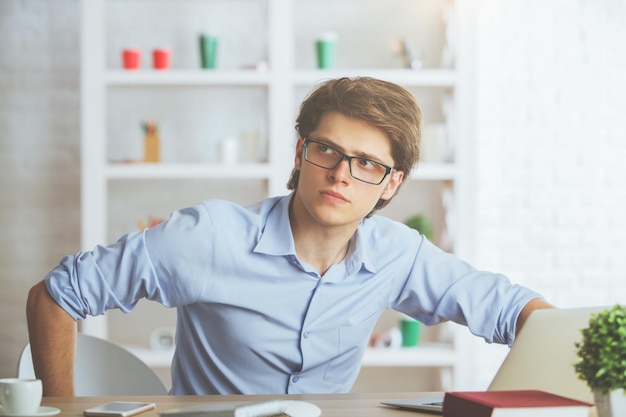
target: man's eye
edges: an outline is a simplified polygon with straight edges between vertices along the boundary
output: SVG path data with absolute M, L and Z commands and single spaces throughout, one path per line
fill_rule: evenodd
M 318 147 L 321 153 L 329 153 L 327 154 L 333 153 L 334 150 L 328 146 L 322 144 L 318 145 Z
M 359 165 L 364 168 L 371 169 L 375 167 L 376 165 L 373 161 L 366 159 L 359 159 Z

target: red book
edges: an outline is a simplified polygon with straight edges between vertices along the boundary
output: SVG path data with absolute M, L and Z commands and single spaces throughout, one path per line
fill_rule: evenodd
M 462 392 L 445 392 L 443 407 L 443 417 L 551 417 L 588 417 L 591 404 L 537 390 L 515 390 L 511 391 L 484 391 Z

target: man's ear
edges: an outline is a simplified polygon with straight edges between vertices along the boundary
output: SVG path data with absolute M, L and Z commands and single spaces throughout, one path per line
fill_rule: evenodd
M 392 171 L 390 180 L 385 187 L 380 199 L 384 200 L 388 200 L 392 198 L 401 184 L 404 176 L 404 172 L 400 171 Z
M 294 168 L 299 171 L 301 169 L 303 161 L 303 154 L 304 140 L 299 136 L 296 144 L 295 157 L 294 164 Z

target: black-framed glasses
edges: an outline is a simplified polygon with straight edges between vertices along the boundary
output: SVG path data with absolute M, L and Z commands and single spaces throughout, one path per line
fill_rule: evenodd
M 370 184 L 379 185 L 394 168 L 373 160 L 357 156 L 350 156 L 327 144 L 308 138 L 304 140 L 304 159 L 308 162 L 319 167 L 329 170 L 334 170 L 344 159 L 348 162 L 350 174 L 354 179 Z

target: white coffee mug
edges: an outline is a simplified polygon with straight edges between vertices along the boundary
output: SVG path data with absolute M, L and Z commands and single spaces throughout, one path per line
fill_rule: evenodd
M 6 378 L 0 380 L 0 414 L 20 416 L 35 415 L 39 409 L 42 398 L 42 384 L 41 380 L 33 379 Z

